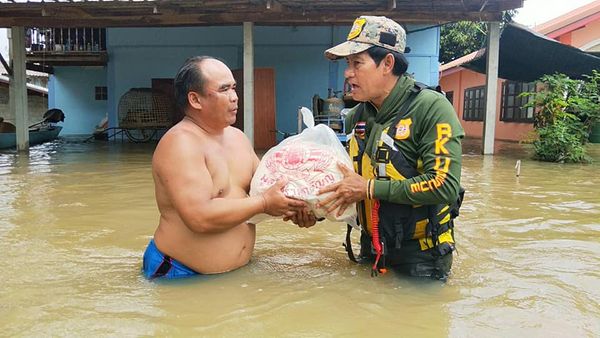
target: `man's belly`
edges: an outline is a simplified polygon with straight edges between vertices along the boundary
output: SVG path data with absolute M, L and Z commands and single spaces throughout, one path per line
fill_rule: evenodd
M 183 224 L 171 224 L 161 219 L 161 223 L 155 233 L 154 240 L 159 250 L 199 273 L 206 274 L 222 273 L 236 269 L 247 264 L 251 257 L 255 242 L 255 226 L 245 223 L 220 233 L 208 234 L 200 234 L 192 232 Z

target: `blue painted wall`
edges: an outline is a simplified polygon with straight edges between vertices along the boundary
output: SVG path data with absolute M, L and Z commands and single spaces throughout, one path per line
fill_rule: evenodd
M 287 132 L 295 132 L 297 128 L 297 111 L 299 106 L 312 107 L 312 98 L 315 93 L 323 97 L 327 96 L 327 90 L 331 84 L 330 77 L 331 64 L 323 55 L 324 50 L 331 46 L 332 36 L 332 27 L 255 27 L 255 67 L 271 67 L 275 68 L 276 86 L 276 129 Z M 338 81 L 340 89 L 343 82 Z M 339 37 L 334 36 L 334 41 Z
M 118 99 L 132 87 L 151 87 L 151 78 L 173 78 L 180 66 L 187 57 L 205 54 L 223 58 L 231 69 L 243 68 L 243 30 L 241 26 L 217 27 L 141 28 L 116 28 L 107 30 L 107 41 L 109 61 L 104 74 L 108 89 L 107 107 L 111 127 L 118 124 Z M 328 88 L 343 89 L 345 61 L 330 62 L 323 57 L 324 50 L 345 40 L 349 26 L 331 27 L 277 27 L 255 26 L 254 33 L 255 67 L 271 67 L 275 69 L 276 83 L 276 121 L 278 130 L 294 132 L 297 125 L 296 114 L 298 106 L 311 107 L 311 100 L 314 93 L 326 98 Z M 439 28 L 434 28 L 409 34 L 407 43 L 412 52 L 407 55 L 410 63 L 409 70 L 418 80 L 431 85 L 437 84 L 438 68 Z M 73 83 L 72 87 L 90 86 L 92 96 L 95 77 L 85 72 L 76 77 L 77 71 L 68 72 L 60 70 L 55 76 L 56 101 L 74 105 L 74 100 L 82 101 L 79 106 L 87 106 L 95 101 L 82 96 L 80 100 L 67 92 L 65 82 Z M 408 31 L 417 30 L 422 26 L 409 26 Z
M 242 33 L 242 27 L 182 27 L 178 28 L 123 28 L 109 29 L 107 33 L 107 45 L 109 61 L 107 66 L 109 89 L 109 125 L 118 126 L 118 101 L 129 89 L 140 87 L 151 88 L 151 78 L 173 78 L 179 68 L 188 57 L 198 55 L 210 55 L 224 59 L 231 69 L 238 68 L 240 63 L 238 59 L 241 55 Z
M 406 27 L 409 34 L 407 36 L 407 45 L 412 50 L 406 55 L 409 62 L 409 67 L 407 72 L 413 74 L 416 80 L 424 83 L 430 86 L 434 86 L 438 84 L 439 80 L 439 57 L 440 31 L 439 27 L 429 28 L 432 26 L 415 25 Z
M 65 119 L 61 135 L 90 134 L 94 131 L 95 127 L 105 116 L 107 112 L 107 101 L 99 101 L 95 100 L 95 86 L 107 86 L 106 77 L 106 71 L 104 67 L 54 67 L 55 73 L 50 77 L 49 84 L 49 108 L 60 108 L 65 114 Z

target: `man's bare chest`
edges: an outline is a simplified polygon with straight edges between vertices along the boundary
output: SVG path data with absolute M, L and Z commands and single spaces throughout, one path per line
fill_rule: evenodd
M 222 152 L 209 154 L 206 159 L 207 168 L 213 182 L 213 186 L 217 195 L 227 195 L 231 188 L 247 190 L 251 181 L 253 164 L 249 156 L 235 152 L 227 152 L 223 149 Z

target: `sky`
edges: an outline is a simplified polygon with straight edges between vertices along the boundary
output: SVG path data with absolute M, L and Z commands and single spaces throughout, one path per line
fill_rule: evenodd
M 518 13 L 513 19 L 518 23 L 531 27 L 541 24 L 573 10 L 595 1 L 593 0 L 525 0 L 522 8 L 518 9 Z

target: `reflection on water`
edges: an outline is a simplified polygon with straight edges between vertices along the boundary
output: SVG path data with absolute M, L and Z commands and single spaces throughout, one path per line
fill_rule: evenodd
M 345 225 L 326 223 L 304 230 L 275 220 L 259 226 L 255 255 L 249 265 L 232 273 L 175 282 L 147 282 L 139 272 L 142 252 L 155 228 L 158 216 L 155 204 L 150 164 L 154 144 L 86 143 L 60 141 L 31 148 L 30 156 L 18 156 L 12 151 L 0 152 L 0 269 L 4 272 L 0 292 L 0 336 L 78 336 L 87 335 L 128 336 L 151 335 L 198 336 L 397 336 L 463 337 L 498 336 L 594 336 L 600 332 L 600 179 L 600 152 L 597 146 L 591 149 L 597 163 L 589 165 L 557 165 L 528 160 L 528 150 L 516 144 L 498 145 L 499 156 L 480 156 L 477 143 L 465 144 L 463 183 L 468 192 L 456 232 L 459 246 L 452 277 L 447 284 L 409 279 L 391 274 L 371 279 L 368 268 L 349 262 L 342 247 Z M 514 167 L 517 159 L 522 159 L 521 177 L 516 177 Z

